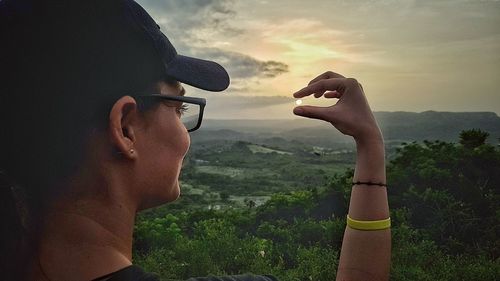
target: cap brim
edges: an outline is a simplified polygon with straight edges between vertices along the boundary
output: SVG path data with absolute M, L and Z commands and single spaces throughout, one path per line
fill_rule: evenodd
M 226 70 L 220 65 L 212 61 L 204 60 L 180 55 L 176 55 L 176 57 L 171 61 L 169 63 L 166 71 L 168 75 L 175 78 L 180 82 L 202 89 L 209 91 L 224 91 L 229 85 L 230 79 Z

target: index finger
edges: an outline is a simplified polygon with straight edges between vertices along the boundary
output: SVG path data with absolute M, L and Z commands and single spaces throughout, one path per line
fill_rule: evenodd
M 309 82 L 308 85 L 310 85 L 316 82 L 324 79 L 337 78 L 345 78 L 343 75 L 336 73 L 332 71 L 328 71 L 318 76 Z
M 327 79 L 320 80 L 309 85 L 294 93 L 293 96 L 296 98 L 301 98 L 310 95 L 314 93 L 329 91 L 336 91 L 341 94 L 346 89 L 345 84 L 346 78 L 331 78 Z

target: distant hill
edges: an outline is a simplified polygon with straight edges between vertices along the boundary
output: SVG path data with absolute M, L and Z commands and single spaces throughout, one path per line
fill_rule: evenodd
M 459 135 L 460 131 L 466 129 L 479 128 L 490 133 L 490 135 L 488 139 L 490 143 L 497 143 L 500 136 L 500 118 L 496 113 L 490 112 L 449 112 L 425 111 L 420 113 L 408 112 L 378 112 L 374 113 L 384 135 L 388 139 L 411 139 L 415 140 L 434 139 L 457 142 L 459 141 Z
M 460 130 L 479 128 L 490 133 L 487 143 L 497 144 L 500 137 L 500 118 L 495 112 L 451 112 L 425 111 L 420 113 L 399 111 L 393 112 L 382 111 L 373 113 L 387 142 L 434 140 L 440 140 L 458 143 Z M 229 140 L 254 140 L 278 137 L 291 140 L 296 140 L 315 145 L 327 145 L 331 143 L 352 143 L 352 137 L 343 135 L 330 124 L 322 121 L 302 118 L 287 120 L 217 120 L 209 119 L 204 121 L 201 129 L 193 133 L 193 139 L 206 140 L 224 139 Z

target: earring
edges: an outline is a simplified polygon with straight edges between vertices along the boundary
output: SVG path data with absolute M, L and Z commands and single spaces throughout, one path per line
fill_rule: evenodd
M 132 148 L 128 151 L 132 154 L 134 153 L 134 149 Z M 117 154 L 123 154 L 123 152 L 119 151 L 117 151 Z

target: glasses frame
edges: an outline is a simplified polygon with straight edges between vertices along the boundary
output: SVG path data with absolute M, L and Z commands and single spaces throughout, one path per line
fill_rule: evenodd
M 192 132 L 200 128 L 202 122 L 204 110 L 206 104 L 206 100 L 205 98 L 193 97 L 179 96 L 175 96 L 160 94 L 142 94 L 138 95 L 133 95 L 133 97 L 140 98 L 157 98 L 163 100 L 180 101 L 184 103 L 195 104 L 200 106 L 200 110 L 197 122 L 197 124 L 194 128 L 190 129 L 188 129 L 188 132 Z

